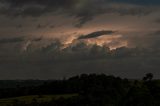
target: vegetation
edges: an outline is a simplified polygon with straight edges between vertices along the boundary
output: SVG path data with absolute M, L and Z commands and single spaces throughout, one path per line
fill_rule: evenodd
M 62 95 L 37 95 L 23 96 L 10 98 L 0 99 L 0 106 L 6 106 L 11 105 L 16 103 L 16 104 L 20 103 L 24 103 L 31 104 L 31 103 L 36 101 L 38 103 L 45 102 L 49 102 L 53 100 L 54 99 L 64 98 L 65 99 L 75 96 L 78 96 L 78 94 L 64 94 Z
M 103 74 L 97 75 L 98 74 L 94 74 L 86 75 L 88 74 L 83 74 L 79 76 L 75 76 L 68 79 L 45 82 L 41 85 L 33 86 L 21 87 L 17 86 L 16 88 L 9 88 L 1 89 L 0 92 L 0 97 L 3 99 L 0 99 L 0 106 L 55 106 L 159 106 L 160 104 L 160 81 L 158 80 L 153 80 L 153 75 L 152 73 L 148 73 L 142 80 L 134 80 L 122 79 L 118 77 L 111 76 L 107 76 Z

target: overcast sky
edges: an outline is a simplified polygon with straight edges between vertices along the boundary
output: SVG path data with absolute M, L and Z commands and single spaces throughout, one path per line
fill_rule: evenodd
M 159 31 L 160 15 L 160 11 L 159 7 L 160 3 L 158 0 L 57 0 L 29 0 L 25 1 L 19 0 L 0 0 L 0 27 L 1 39 L 6 38 L 4 39 L 19 37 L 24 37 L 25 39 L 29 39 L 41 37 L 45 39 L 48 38 L 59 38 L 65 42 L 66 42 L 76 36 L 76 37 L 82 34 L 86 34 L 97 31 L 104 30 L 110 30 L 119 32 L 114 35 L 122 35 L 122 37 L 126 37 L 129 39 L 130 37 L 145 36 L 152 33 Z M 143 39 L 147 39 L 146 37 Z
M 156 53 L 159 54 L 160 36 L 160 0 L 0 0 L 0 69 L 0 79 L 25 79 L 29 78 L 46 79 L 57 78 L 74 75 L 87 72 L 92 73 L 91 69 L 85 70 L 86 65 L 78 63 L 80 68 L 73 68 L 72 64 L 67 63 L 67 65 L 63 63 L 68 69 L 61 69 L 61 64 L 56 65 L 51 63 L 49 65 L 50 59 L 45 59 L 45 55 L 41 55 L 41 57 L 36 57 L 35 54 L 37 55 L 43 49 L 53 49 L 53 44 L 58 41 L 61 47 L 59 49 L 61 50 L 69 46 L 70 47 L 80 42 L 85 42 L 87 45 L 92 44 L 96 44 L 100 46 L 104 45 L 108 47 L 112 50 L 124 46 L 130 48 L 144 48 L 149 50 L 152 49 L 159 51 Z M 105 67 L 101 67 L 102 71 L 97 68 L 93 72 L 97 72 L 132 78 L 137 78 L 137 72 L 130 71 L 126 65 L 123 69 L 129 71 L 120 71 L 117 69 L 110 69 L 110 71 L 103 71 L 108 69 L 107 65 Z M 147 72 L 152 72 L 154 68 L 158 71 L 154 70 L 157 76 L 157 78 L 160 77 L 159 66 L 158 68 L 160 57 L 152 55 L 151 57 L 152 59 L 147 61 L 156 61 L 157 66 L 153 66 L 153 64 L 146 63 L 146 60 L 142 59 L 144 63 L 143 65 L 142 72 L 139 68 L 139 74 L 138 78 L 142 76 Z M 118 64 L 116 60 L 113 60 L 113 63 L 103 63 L 105 64 L 112 64 L 114 68 Z M 98 62 L 96 61 L 86 60 L 92 62 L 88 62 L 85 64 L 92 64 L 93 61 L 95 64 L 99 64 L 103 61 Z M 149 64 L 151 68 L 150 71 L 146 70 Z M 139 60 L 125 60 L 135 62 Z M 27 61 L 31 58 L 31 63 Z M 83 68 L 83 71 L 78 71 Z M 96 67 L 100 67 L 99 65 L 95 66 Z M 121 64 L 123 65 L 127 63 Z M 134 65 L 131 67 L 135 67 Z M 69 62 L 71 61 L 67 60 Z

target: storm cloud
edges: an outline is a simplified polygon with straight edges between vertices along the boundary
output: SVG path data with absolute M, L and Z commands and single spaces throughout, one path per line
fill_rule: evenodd
M 8 38 L 0 39 L 0 44 L 12 43 L 23 42 L 24 40 L 25 39 L 21 37 L 17 37 L 15 38 Z
M 155 5 L 160 2 L 156 1 L 158 0 L 155 0 L 151 2 L 147 0 L 148 1 L 139 2 L 139 0 L 137 0 L 133 2 L 130 0 L 119 0 L 121 1 L 113 0 L 57 0 L 59 1 L 53 0 L 44 0 L 46 1 L 40 0 L 29 0 L 25 1 L 19 0 L 0 0 L 0 4 L 1 6 L 0 10 L 0 14 L 7 16 L 15 17 L 16 16 L 29 17 L 27 16 L 37 17 L 45 15 L 49 14 L 47 13 L 54 14 L 62 14 L 66 13 L 70 16 L 72 16 L 80 20 L 79 21 L 77 24 L 74 25 L 77 27 L 82 27 L 82 25 L 91 20 L 98 15 L 105 14 L 105 13 L 110 14 L 129 15 L 137 16 L 146 15 L 154 11 L 153 10 L 151 7 L 150 9 L 145 7 L 146 4 L 152 3 Z M 117 3 L 122 3 L 122 5 L 116 6 Z M 130 4 L 134 4 L 133 6 Z
M 160 43 L 160 26 L 159 22 L 160 10 L 160 0 L 0 0 L 0 79 L 35 79 L 47 79 L 60 78 L 66 76 L 70 76 L 83 73 L 100 73 L 113 74 L 119 76 L 133 78 L 141 78 L 146 73 L 151 72 L 155 74 L 156 78 L 160 77 L 159 67 L 160 59 L 160 51 L 159 47 Z
M 116 32 L 114 31 L 99 31 L 95 32 L 85 35 L 80 36 L 78 39 L 87 39 L 99 37 L 99 36 L 110 35 Z
M 81 42 L 76 45 L 71 45 L 64 49 L 61 49 L 62 44 L 58 41 L 57 43 L 57 41 L 41 49 L 30 52 L 31 51 L 27 51 L 23 54 L 20 54 L 20 55 L 8 58 L 4 58 L 3 61 L 1 59 L 0 69 L 3 69 L 1 72 L 3 71 L 1 78 L 2 79 L 10 78 L 11 79 L 26 79 L 31 78 L 42 79 L 46 79 L 61 78 L 64 76 L 68 77 L 69 76 L 76 75 L 82 73 L 100 73 L 113 74 L 117 76 L 133 78 L 140 78 L 146 73 L 150 72 L 154 73 L 157 79 L 160 75 L 158 71 L 160 68 L 158 65 L 160 61 L 158 57 L 159 53 L 158 49 L 154 49 L 132 48 L 121 47 L 114 50 L 110 50 L 110 49 L 104 46 L 92 45 L 88 45 L 83 42 Z M 9 73 L 4 72 L 5 69 Z M 23 68 L 23 71 L 20 70 Z

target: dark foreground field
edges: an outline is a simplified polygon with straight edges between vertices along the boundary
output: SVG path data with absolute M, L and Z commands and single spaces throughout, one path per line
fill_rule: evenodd
M 39 103 L 46 102 L 44 103 L 48 102 L 48 103 L 55 99 L 56 100 L 60 99 L 61 98 L 67 99 L 75 96 L 78 96 L 78 94 L 62 94 L 64 95 L 60 94 L 62 95 L 34 95 L 24 96 L 14 97 L 10 98 L 0 99 L 0 106 L 10 106 L 18 104 L 20 105 L 21 104 L 29 104 L 27 105 L 31 104 L 35 103 L 33 104 L 37 103 L 35 104 L 41 104 Z
M 160 106 L 160 81 L 158 80 L 153 80 L 153 75 L 150 73 L 140 80 L 134 80 L 122 79 L 118 77 L 111 76 L 107 76 L 103 74 L 97 75 L 98 74 L 94 74 L 86 75 L 88 74 L 83 74 L 79 76 L 75 76 L 68 79 L 48 81 L 29 81 L 33 83 L 28 84 L 28 81 L 0 81 L 0 85 L 6 85 L 2 87 L 0 87 L 0 106 Z

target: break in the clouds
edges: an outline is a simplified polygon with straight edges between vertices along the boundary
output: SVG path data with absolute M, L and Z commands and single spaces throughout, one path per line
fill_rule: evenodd
M 160 77 L 159 69 L 160 51 L 159 52 L 160 38 L 160 20 L 160 0 L 0 0 L 0 75 L 1 79 L 30 78 L 38 78 L 43 79 L 58 78 L 86 72 L 87 73 L 96 72 L 116 75 L 126 77 L 135 78 L 143 76 L 147 72 L 151 72 L 155 73 L 157 78 Z

